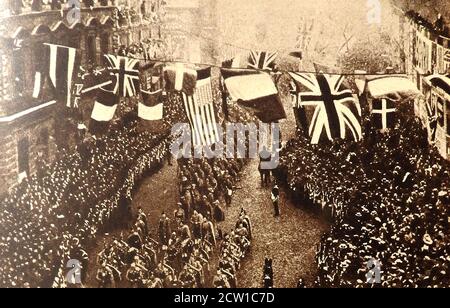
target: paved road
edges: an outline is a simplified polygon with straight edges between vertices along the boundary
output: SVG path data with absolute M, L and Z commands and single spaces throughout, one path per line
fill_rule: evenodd
M 274 276 L 275 287 L 284 287 L 291 288 L 296 287 L 298 278 L 302 277 L 310 286 L 316 277 L 316 267 L 314 258 L 317 245 L 322 234 L 328 229 L 328 225 L 321 217 L 307 210 L 296 208 L 291 201 L 286 199 L 285 193 L 281 191 L 281 217 L 275 218 L 270 196 L 271 188 L 260 188 L 259 175 L 257 168 L 257 161 L 252 161 L 244 170 L 240 184 L 242 188 L 236 191 L 231 206 L 228 210 L 226 220 L 222 225 L 224 231 L 231 229 L 238 218 L 241 206 L 245 208 L 252 221 L 254 235 L 250 254 L 245 259 L 238 274 L 238 286 L 243 288 L 262 287 L 263 266 L 265 257 L 273 258 Z

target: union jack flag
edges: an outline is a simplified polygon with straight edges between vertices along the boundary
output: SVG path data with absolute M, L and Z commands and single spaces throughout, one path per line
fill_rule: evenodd
M 115 84 L 113 92 L 118 95 L 124 97 L 131 97 L 136 95 L 140 90 L 140 83 L 138 66 L 139 64 L 139 60 L 130 58 L 128 57 L 112 55 L 104 55 L 108 61 L 108 66 L 110 70 L 111 75 L 115 77 Z
M 275 61 L 278 55 L 277 53 L 267 52 L 265 52 L 251 51 L 249 56 L 248 63 L 248 68 L 258 69 L 259 70 L 273 70 L 275 65 Z
M 362 130 L 360 122 L 361 114 L 361 109 L 358 100 L 353 97 L 352 92 L 343 85 L 344 77 L 339 75 L 313 74 L 289 73 L 294 81 L 294 87 L 296 95 L 294 105 L 298 112 L 301 124 L 308 133 L 312 144 L 318 144 L 324 134 L 330 142 L 337 138 L 346 139 L 348 129 L 356 142 L 362 139 Z

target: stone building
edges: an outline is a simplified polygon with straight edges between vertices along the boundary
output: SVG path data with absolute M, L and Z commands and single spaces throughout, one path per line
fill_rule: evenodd
M 163 0 L 146 0 L 143 4 L 141 0 L 116 2 L 112 5 L 106 0 L 96 4 L 92 1 L 82 1 L 80 14 L 76 15 L 73 8 L 63 8 L 68 3 L 61 3 L 62 10 L 57 7 L 45 6 L 36 6 L 37 1 L 32 1 L 29 7 L 14 6 L 15 1 L 10 1 L 11 7 L 0 16 L 0 141 L 2 145 L 0 155 L 0 195 L 5 193 L 12 187 L 29 175 L 36 172 L 39 164 L 51 163 L 55 158 L 59 149 L 66 148 L 70 150 L 72 136 L 77 124 L 73 117 L 73 110 L 68 110 L 63 103 L 55 100 L 48 89 L 44 89 L 43 95 L 38 100 L 32 97 L 35 71 L 43 56 L 43 43 L 53 43 L 77 48 L 83 68 L 87 69 L 105 64 L 103 54 L 116 52 L 119 46 L 137 43 L 144 38 L 161 38 L 161 22 L 157 15 L 162 6 Z M 80 103 L 81 110 L 92 109 L 93 102 L 91 98 Z M 118 14 L 118 6 L 122 13 Z

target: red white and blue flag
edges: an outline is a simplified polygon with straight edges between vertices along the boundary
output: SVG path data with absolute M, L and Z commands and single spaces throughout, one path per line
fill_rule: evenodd
M 185 110 L 188 117 L 191 129 L 194 147 L 205 146 L 210 146 L 216 143 L 220 140 L 219 127 L 214 106 L 214 100 L 212 92 L 211 75 L 211 68 L 197 70 L 196 73 L 197 78 L 196 85 L 193 95 L 189 95 L 183 91 L 182 94 Z
M 137 95 L 140 91 L 139 64 L 139 60 L 127 57 L 122 56 L 110 55 L 105 55 L 108 62 L 108 66 L 110 70 L 111 75 L 115 77 L 115 83 L 114 87 L 113 92 L 119 96 L 124 97 L 132 97 Z
M 71 47 L 45 43 L 46 49 L 44 52 L 44 65 L 41 65 L 35 74 L 33 94 L 34 99 L 41 97 L 46 78 L 49 78 L 55 98 L 65 103 L 66 107 L 72 107 L 72 80 L 75 75 L 76 55 L 76 49 Z
M 261 70 L 267 70 L 271 71 L 273 70 L 275 65 L 275 61 L 278 55 L 276 52 L 269 52 L 261 51 L 263 52 L 257 51 L 250 51 L 250 54 L 248 60 L 248 68 L 251 68 Z
M 343 85 L 344 77 L 339 75 L 289 73 L 294 81 L 296 96 L 294 106 L 298 111 L 301 124 L 308 133 L 312 144 L 318 144 L 323 138 L 332 141 L 338 138 L 345 139 L 350 131 L 351 135 L 356 142 L 362 139 L 362 130 L 360 122 L 361 112 L 359 101 L 355 99 L 351 91 Z

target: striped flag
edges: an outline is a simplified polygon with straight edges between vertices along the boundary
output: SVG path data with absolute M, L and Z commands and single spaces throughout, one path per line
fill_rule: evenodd
M 308 133 L 311 139 L 311 144 L 318 144 L 320 140 L 324 137 L 331 141 L 337 138 L 345 139 L 347 129 L 350 131 L 355 141 L 362 140 L 362 130 L 360 122 L 361 112 L 359 102 L 353 97 L 352 92 L 343 86 L 344 76 L 332 75 L 316 74 L 289 73 L 294 81 L 298 98 L 297 103 L 295 107 L 300 115 L 301 124 Z
M 107 122 L 112 120 L 113 118 L 119 102 L 119 98 L 113 90 L 106 89 L 101 87 L 98 91 L 97 97 L 95 101 L 93 110 L 91 114 L 92 119 L 98 122 Z
M 271 71 L 273 70 L 275 65 L 275 61 L 278 55 L 277 53 L 267 52 L 251 51 L 248 60 L 248 68 L 251 68 L 261 70 L 267 70 Z
M 122 97 L 132 97 L 139 93 L 140 89 L 140 82 L 138 64 L 139 66 L 139 60 L 127 57 L 122 56 L 110 55 L 105 55 L 108 62 L 108 66 L 112 75 L 115 76 L 115 80 L 114 93 Z
M 177 64 L 165 67 L 164 70 L 164 75 L 166 83 L 166 91 L 179 91 L 183 92 L 189 96 L 191 96 L 194 94 L 194 90 L 196 86 L 197 72 L 195 69 L 187 68 L 183 63 L 177 63 Z
M 224 79 L 224 83 L 231 99 L 243 107 L 249 110 L 264 123 L 268 123 L 286 118 L 286 114 L 278 93 L 278 91 L 272 79 L 268 73 L 252 70 L 254 69 L 222 69 L 221 72 Z
M 194 147 L 203 146 L 210 146 L 219 141 L 220 137 L 214 108 L 211 81 L 211 68 L 197 70 L 196 76 L 197 75 L 196 87 L 193 96 L 183 92 L 182 94 L 185 110 L 189 119 Z
M 138 105 L 138 116 L 142 119 L 149 121 L 160 120 L 163 118 L 163 104 L 161 99 L 162 93 L 162 89 L 152 92 L 141 90 L 142 100 Z
M 69 47 L 59 45 L 44 43 L 44 45 L 48 48 L 44 54 L 45 60 L 44 64 L 35 74 L 33 94 L 31 95 L 35 98 L 40 98 L 44 85 L 46 76 L 48 76 L 52 85 L 56 99 L 63 101 L 67 107 L 72 107 L 71 91 L 72 85 L 72 81 L 74 74 L 74 70 L 76 58 L 76 49 Z

